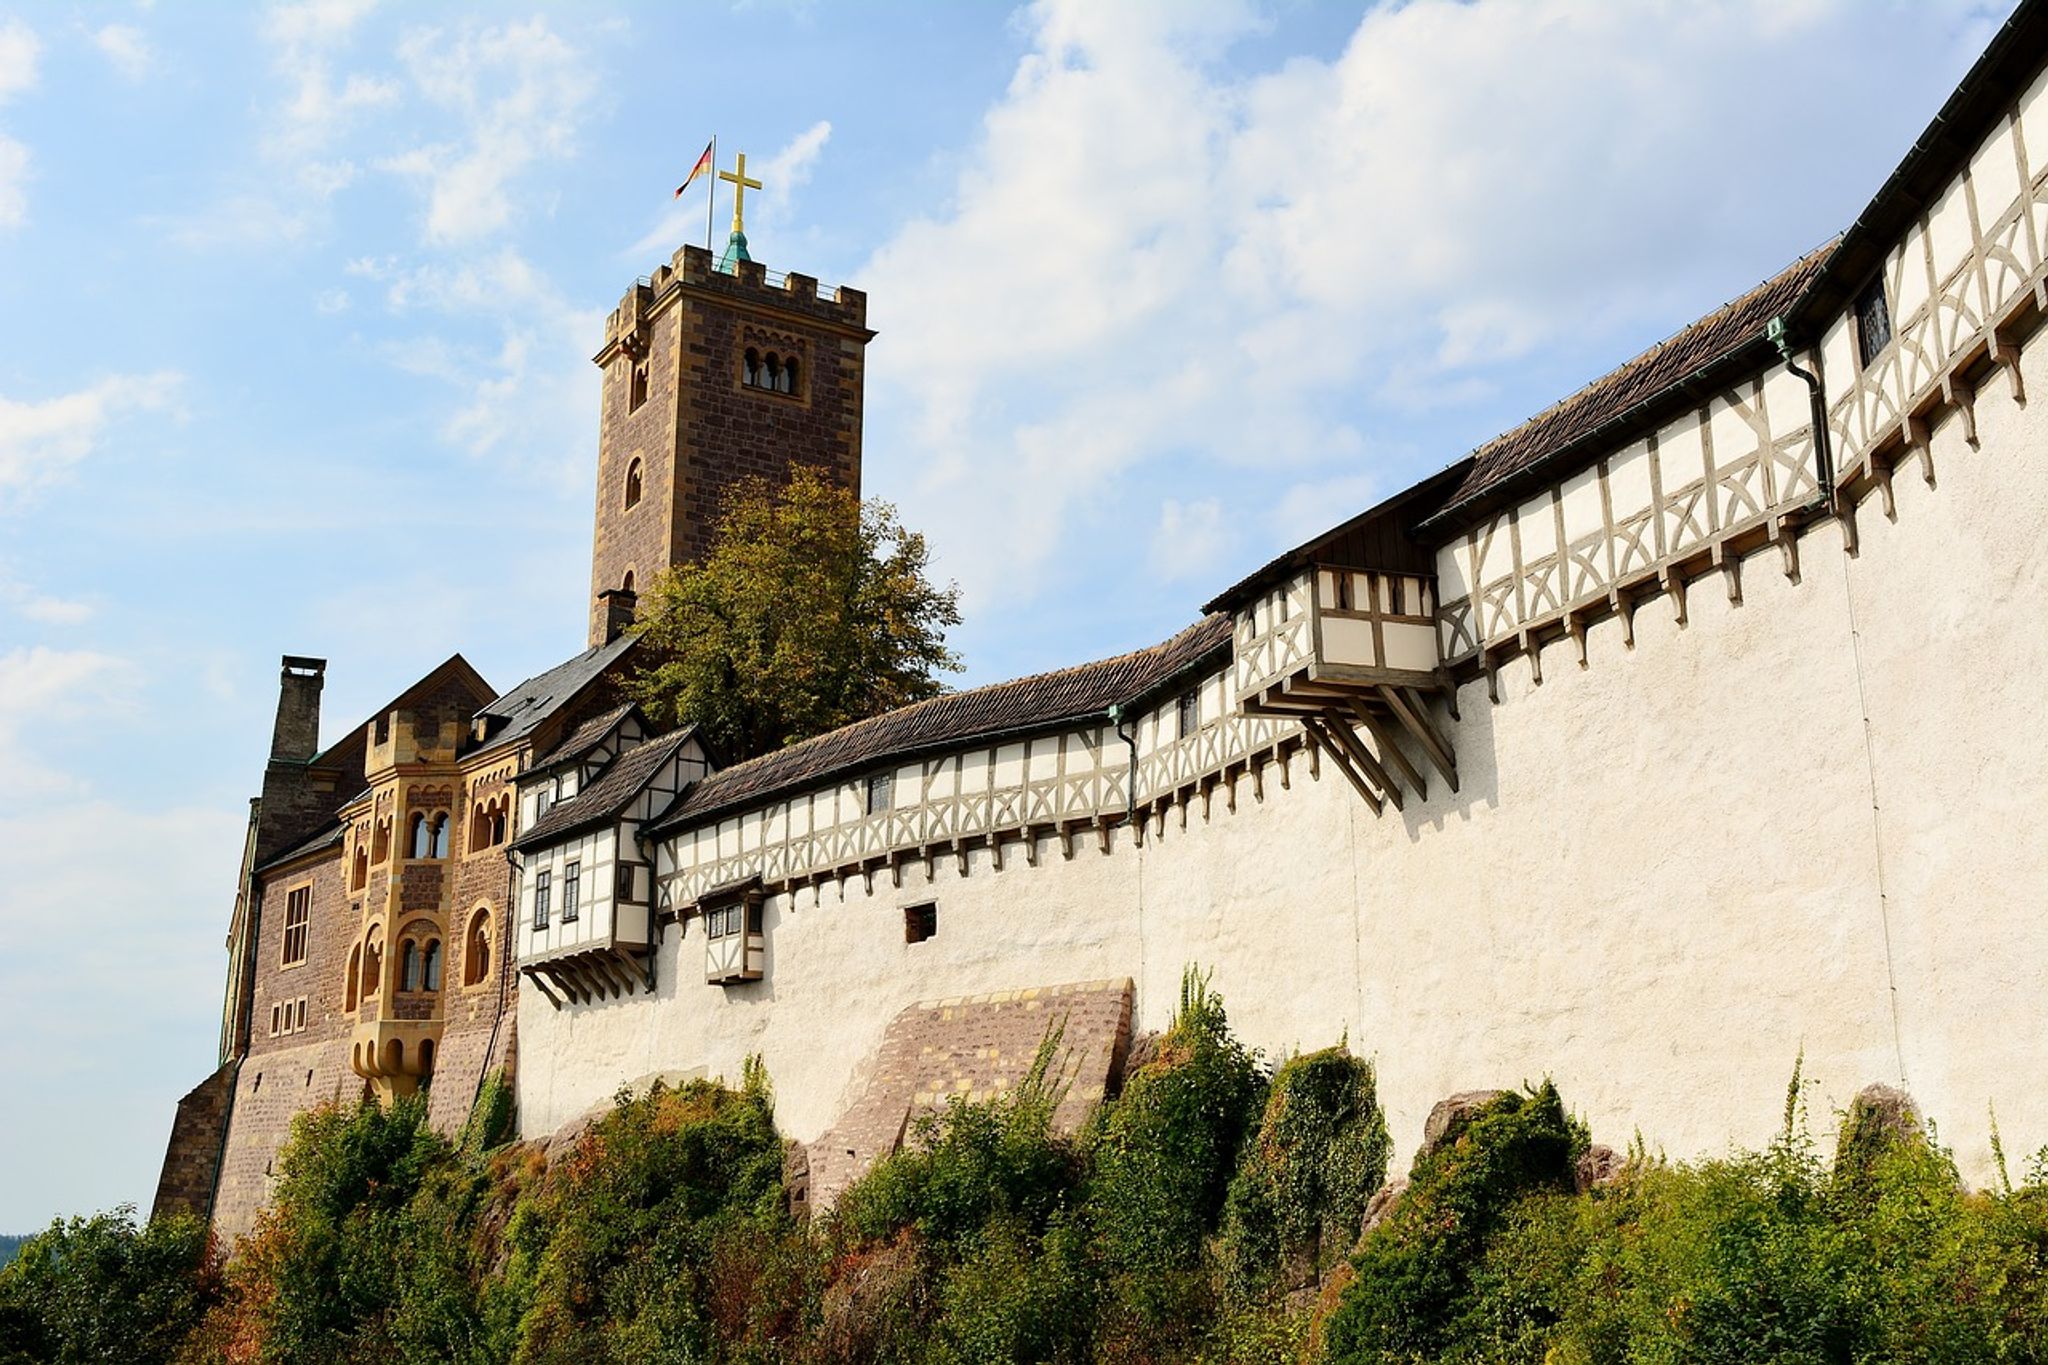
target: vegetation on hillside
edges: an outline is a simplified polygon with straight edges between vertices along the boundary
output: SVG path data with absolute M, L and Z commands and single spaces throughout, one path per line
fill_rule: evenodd
M 1492 1097 L 1414 1164 L 1406 1191 L 1381 1195 L 1389 1145 L 1371 1066 L 1341 1046 L 1289 1059 L 1270 1075 L 1230 1032 L 1221 999 L 1191 975 L 1171 1029 L 1139 1050 L 1126 1084 L 1077 1134 L 1056 1130 L 1063 1051 L 1055 1030 L 1025 1081 L 1000 1099 L 949 1103 L 814 1222 L 791 1213 L 768 1080 L 754 1066 L 736 1089 L 704 1080 L 630 1096 L 556 1148 L 504 1142 L 506 1090 L 493 1083 L 471 1126 L 452 1143 L 429 1134 L 420 1104 L 324 1110 L 302 1117 L 282 1156 L 277 1199 L 225 1268 L 189 1220 L 137 1226 L 127 1211 L 54 1225 L 0 1273 L 0 1360 L 559 1362 L 598 1360 L 779 1362 L 1464 1362 L 2033 1361 L 2048 1358 L 2048 1171 L 2037 1157 L 2017 1186 L 1966 1192 L 1947 1153 L 1910 1111 L 1857 1108 L 1830 1160 L 1811 1141 L 1794 1080 L 1782 1133 L 1764 1150 L 1682 1165 L 1635 1150 L 1588 1177 L 1587 1135 L 1550 1084 Z
M 728 762 L 750 757 L 941 692 L 935 674 L 960 667 L 945 643 L 945 629 L 960 622 L 957 587 L 937 588 L 928 577 L 929 552 L 923 535 L 904 529 L 890 503 L 862 499 L 800 467 L 784 487 L 758 480 L 741 483 L 729 494 L 706 559 L 665 571 L 643 594 L 638 630 L 652 658 L 632 684 L 635 696 L 659 723 L 694 722 Z

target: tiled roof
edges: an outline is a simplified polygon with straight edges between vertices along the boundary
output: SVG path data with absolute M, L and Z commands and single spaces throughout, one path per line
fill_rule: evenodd
M 501 721 L 476 752 L 483 752 L 523 739 L 600 676 L 637 643 L 638 635 L 622 634 L 605 645 L 596 646 L 555 667 L 525 681 L 481 707 L 477 714 Z
M 523 849 L 538 846 L 613 818 L 625 810 L 633 799 L 694 733 L 694 727 L 687 727 L 644 741 L 621 754 L 595 781 L 568 800 L 559 803 L 515 841 L 514 847 Z
M 628 701 L 583 723 L 534 766 L 534 770 L 544 769 L 579 757 L 597 745 L 615 725 L 636 708 L 635 704 Z
M 716 772 L 693 786 L 652 825 L 656 830 L 684 827 L 733 806 L 762 802 L 775 795 L 892 760 L 1002 734 L 1040 731 L 1100 715 L 1113 703 L 1136 701 L 1230 644 L 1231 626 L 1228 616 L 1213 614 L 1161 644 L 1106 660 L 923 700 Z
M 345 828 L 340 822 L 326 826 L 314 835 L 268 859 L 252 871 L 260 872 L 311 854 L 340 846 L 344 840 Z
M 1555 405 L 1472 452 L 1469 469 L 1432 521 L 1498 492 L 1503 493 L 1592 444 L 1620 438 L 1616 428 L 1660 400 L 1683 394 L 1689 382 L 1705 382 L 1700 374 L 1762 343 L 1769 320 L 1786 313 L 1820 271 L 1834 244 L 1830 243 L 1806 255 L 1771 279 L 1688 326 Z

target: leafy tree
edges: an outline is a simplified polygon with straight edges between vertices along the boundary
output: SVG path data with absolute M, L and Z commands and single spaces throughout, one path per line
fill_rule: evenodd
M 903 527 L 890 503 L 866 501 L 807 470 L 798 470 L 784 489 L 759 479 L 738 485 L 730 498 L 705 561 L 668 570 L 650 586 L 638 630 L 656 658 L 634 681 L 635 697 L 660 722 L 696 722 L 712 745 L 733 760 L 762 753 L 943 691 L 933 673 L 958 669 L 957 657 L 944 645 L 944 629 L 960 622 L 957 586 L 935 587 L 927 577 L 928 551 L 924 537 Z
M 132 1205 L 110 1212 L 58 1222 L 21 1244 L 17 1258 L 0 1270 L 0 1362 L 168 1361 L 219 1294 L 218 1266 L 204 1224 L 185 1215 L 136 1224 Z

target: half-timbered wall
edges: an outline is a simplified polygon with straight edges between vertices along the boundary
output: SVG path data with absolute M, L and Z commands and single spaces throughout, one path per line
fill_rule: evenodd
M 869 876 L 913 859 L 959 858 L 971 843 L 997 841 L 994 857 L 1004 856 L 1000 841 L 1030 832 L 1051 837 L 1064 856 L 1082 839 L 1098 839 L 1102 823 L 1122 818 L 1131 801 L 1144 808 L 1187 789 L 1197 789 L 1290 741 L 1299 731 L 1289 722 L 1243 716 L 1225 690 L 1225 674 L 1219 671 L 1189 685 L 1198 694 L 1195 732 L 1181 736 L 1179 694 L 1168 695 L 1128 726 L 1138 748 L 1134 789 L 1131 750 L 1109 721 L 1028 739 L 963 748 L 889 769 L 888 806 L 870 811 L 867 772 L 709 823 L 662 842 L 657 859 L 663 909 L 686 908 L 706 891 L 758 875 L 769 886 L 856 870 Z M 1038 857 L 1035 842 L 1018 856 Z
M 2012 318 L 2032 301 L 2048 309 L 2042 278 L 2048 244 L 2048 70 L 2043 73 L 1971 155 L 1966 169 L 1932 200 L 1917 222 L 1887 255 L 1880 273 L 1891 318 L 1892 339 L 1864 366 L 1852 313 L 1846 312 L 1829 327 L 1823 344 L 1829 417 L 1844 477 L 1854 478 L 1872 454 L 1895 442 L 1916 448 L 1924 444 L 1924 419 L 1930 407 L 1972 397 L 1958 377 L 1982 360 L 2001 360 L 2013 353 L 2009 333 Z

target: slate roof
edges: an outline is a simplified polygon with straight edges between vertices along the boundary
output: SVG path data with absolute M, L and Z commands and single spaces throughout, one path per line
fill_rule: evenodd
M 569 660 L 523 682 L 479 708 L 477 713 L 502 722 L 474 752 L 484 752 L 521 740 L 570 701 L 636 644 L 638 636 L 624 633 L 605 645 L 595 646 Z
M 1573 455 L 1625 438 L 1623 433 L 1653 421 L 1651 409 L 1666 401 L 1697 401 L 1719 386 L 1716 375 L 1751 364 L 1761 354 L 1775 354 L 1763 336 L 1770 319 L 1786 314 L 1820 272 L 1834 246 L 1832 242 L 1802 257 L 1772 278 L 1689 325 L 1541 413 L 1473 451 L 1466 474 L 1426 523 L 1439 521 L 1494 495 L 1503 496 L 1552 478 Z
M 543 758 L 533 765 L 529 772 L 535 772 L 567 762 L 581 756 L 597 745 L 611 729 L 637 707 L 628 701 L 584 722 Z
M 559 803 L 517 839 L 512 847 L 524 849 L 540 846 L 603 823 L 618 816 L 694 733 L 695 727 L 687 726 L 663 736 L 646 740 L 621 754 L 594 782 L 580 790 L 576 796 Z
M 1138 701 L 1231 646 L 1230 617 L 1213 614 L 1158 645 L 1093 663 L 931 698 L 833 731 L 714 773 L 690 788 L 650 825 L 650 833 L 682 828 L 736 806 L 761 803 L 776 795 L 879 764 L 995 736 L 1041 732 L 1102 715 L 1111 704 Z
M 341 846 L 345 833 L 345 825 L 335 822 L 301 842 L 273 856 L 252 870 L 259 873 L 314 853 Z

